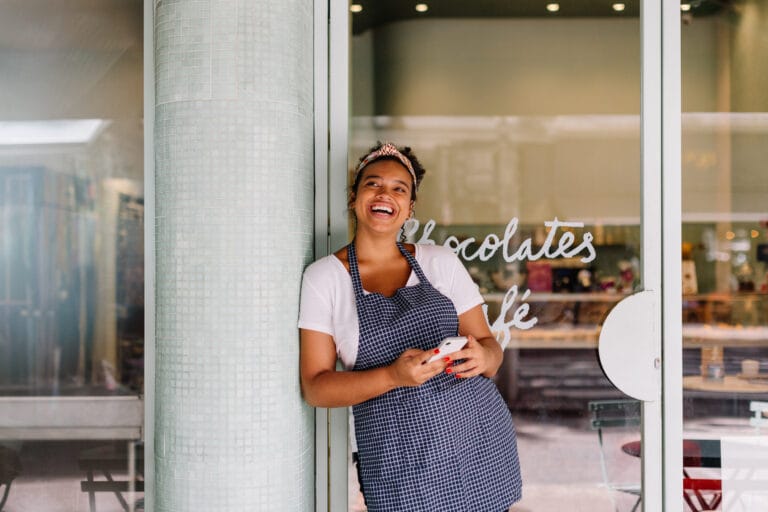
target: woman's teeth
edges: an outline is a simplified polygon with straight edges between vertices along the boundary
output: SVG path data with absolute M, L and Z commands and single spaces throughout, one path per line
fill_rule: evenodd
M 372 209 L 373 212 L 382 213 L 392 214 L 393 213 L 393 209 L 389 207 L 383 206 L 373 206 Z

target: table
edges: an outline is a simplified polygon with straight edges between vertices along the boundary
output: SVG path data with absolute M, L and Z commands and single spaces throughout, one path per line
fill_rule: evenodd
M 696 467 L 719 468 L 721 464 L 721 444 L 719 439 L 683 439 L 683 467 Z M 641 457 L 641 440 L 624 443 L 621 448 L 624 452 L 632 456 L 637 457 Z
M 743 393 L 768 393 L 768 381 L 764 383 L 757 382 L 732 375 L 727 375 L 721 380 L 706 379 L 699 375 L 683 377 L 683 388 L 691 390 L 715 392 L 736 394 Z
M 115 470 L 115 455 L 110 453 L 82 453 L 79 459 L 80 468 L 86 471 L 87 479 L 81 483 L 81 491 L 89 493 L 90 510 L 95 511 L 95 492 L 105 491 L 113 493 L 126 511 L 130 508 L 120 492 L 127 492 L 130 502 L 134 500 L 133 493 L 143 491 L 143 482 L 136 477 L 142 473 L 143 460 L 137 452 L 137 444 L 143 437 L 144 402 L 138 395 L 116 393 L 94 396 L 0 396 L 0 439 L 25 440 L 125 440 L 125 452 L 117 457 L 121 460 L 120 469 L 128 469 L 128 481 L 114 481 L 110 473 Z M 107 482 L 94 480 L 94 470 L 102 471 Z
M 758 435 L 723 436 L 720 440 L 722 453 L 721 476 L 723 487 L 723 510 L 729 512 L 752 512 L 768 510 L 768 436 L 755 433 Z
M 721 444 L 719 439 L 683 439 L 683 497 L 692 511 L 707 510 L 716 510 L 722 499 L 722 483 L 720 479 L 704 478 L 693 477 L 689 471 L 690 468 L 721 468 Z M 641 457 L 641 440 L 636 440 L 624 444 L 621 448 L 627 454 L 637 457 Z M 703 493 L 709 494 L 707 498 Z
M 508 348 L 582 349 L 587 348 L 597 348 L 601 325 L 589 325 L 555 324 L 553 325 L 537 325 L 528 330 L 512 329 Z M 768 347 L 768 327 L 758 326 L 735 327 L 727 326 L 714 326 L 703 324 L 683 324 L 682 331 L 684 348 L 698 348 L 719 346 L 728 348 L 741 347 Z M 500 333 L 494 332 L 497 339 L 501 338 Z

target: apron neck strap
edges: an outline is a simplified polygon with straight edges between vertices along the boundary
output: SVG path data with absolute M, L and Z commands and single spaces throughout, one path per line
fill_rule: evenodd
M 355 295 L 358 299 L 363 297 L 364 295 L 363 289 L 359 272 L 358 262 L 355 249 L 354 240 L 347 245 L 347 256 L 351 278 Z
M 355 247 L 354 240 L 347 246 L 347 256 L 354 292 L 356 297 L 360 298 L 364 296 Z M 397 246 L 401 253 L 406 259 L 418 278 L 420 283 L 429 283 L 420 266 L 414 256 L 398 241 Z
M 408 251 L 402 243 L 398 242 L 397 241 L 397 245 L 401 253 L 406 259 L 409 263 L 412 269 L 416 274 L 418 278 L 420 283 L 428 283 L 428 281 L 415 257 Z

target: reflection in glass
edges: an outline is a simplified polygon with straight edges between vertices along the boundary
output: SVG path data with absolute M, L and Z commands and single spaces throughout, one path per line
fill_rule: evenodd
M 144 249 L 142 86 L 142 5 L 141 1 L 62 3 L 39 0 L 27 2 L 4 2 L 0 8 L 0 234 L 0 468 L 16 467 L 3 510 L 123 510 L 141 501 L 143 462 L 141 443 L 143 425 Z M 0 499 L 7 488 L 0 486 Z
M 683 323 L 684 369 L 683 383 L 685 443 L 710 444 L 712 457 L 686 457 L 684 486 L 692 479 L 708 479 L 715 484 L 705 491 L 684 490 L 686 502 L 700 507 L 700 499 L 725 511 L 768 510 L 768 481 L 764 476 L 768 467 L 768 442 L 760 429 L 768 396 L 768 248 L 768 182 L 765 178 L 765 149 L 768 142 L 768 38 L 768 1 L 749 1 L 729 4 L 717 15 L 704 19 L 689 18 L 682 28 L 683 72 L 682 166 L 683 202 Z M 696 72 L 700 80 L 684 80 Z
M 407 224 L 404 234 L 409 241 L 450 245 L 457 252 L 485 297 L 489 322 L 505 349 L 505 362 L 496 380 L 516 422 L 524 485 L 520 510 L 563 510 L 563 506 L 593 510 L 630 510 L 637 504 L 640 490 L 640 458 L 634 444 L 640 439 L 638 406 L 606 380 L 596 356 L 597 338 L 606 315 L 619 300 L 640 287 L 640 28 L 637 5 L 627 4 L 624 12 L 591 4 L 578 13 L 564 4 L 555 17 L 545 6 L 510 2 L 493 7 L 464 3 L 459 10 L 437 4 L 418 16 L 377 4 L 352 15 L 350 165 L 377 140 L 412 146 L 427 171 L 415 208 L 416 222 Z M 351 493 L 349 510 L 361 510 L 361 495 Z

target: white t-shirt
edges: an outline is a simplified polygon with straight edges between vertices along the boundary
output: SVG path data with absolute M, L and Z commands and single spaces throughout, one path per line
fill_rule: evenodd
M 301 294 L 299 320 L 298 324 L 299 328 L 323 332 L 332 336 L 336 345 L 337 355 L 346 369 L 353 368 L 357 356 L 359 340 L 359 328 L 354 291 L 351 277 L 341 261 L 332 254 L 313 262 L 304 272 Z M 465 268 L 453 251 L 442 246 L 417 244 L 415 252 L 416 259 L 432 286 L 450 299 L 459 315 L 484 302 L 476 284 L 472 280 Z M 416 273 L 412 271 L 405 286 L 413 286 L 419 283 Z

